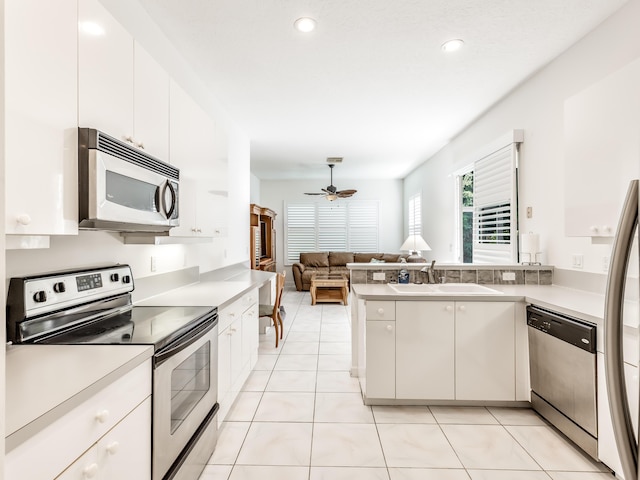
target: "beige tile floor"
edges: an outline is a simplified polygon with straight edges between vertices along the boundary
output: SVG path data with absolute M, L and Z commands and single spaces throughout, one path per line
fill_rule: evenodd
M 261 338 L 258 362 L 222 426 L 216 450 L 199 480 L 604 480 L 613 478 L 603 465 L 594 462 L 556 432 L 530 409 L 467 407 L 370 407 L 363 404 L 357 379 L 350 378 L 350 331 L 348 308 L 337 304 L 321 304 L 311 307 L 309 293 L 286 290 L 283 299 L 286 312 L 284 342 L 275 350 L 272 330 Z

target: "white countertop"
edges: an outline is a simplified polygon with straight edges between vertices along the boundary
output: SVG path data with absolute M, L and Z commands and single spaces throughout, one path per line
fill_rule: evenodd
M 275 275 L 274 273 L 248 269 L 225 279 L 209 279 L 205 278 L 198 283 L 185 286 L 151 297 L 135 303 L 136 306 L 216 306 L 220 309 L 238 299 L 247 291 L 252 288 L 258 288 L 271 280 Z
M 16 345 L 7 347 L 6 356 L 6 419 L 5 434 L 7 441 L 6 452 L 28 438 L 149 358 L 153 355 L 153 346 L 135 345 Z

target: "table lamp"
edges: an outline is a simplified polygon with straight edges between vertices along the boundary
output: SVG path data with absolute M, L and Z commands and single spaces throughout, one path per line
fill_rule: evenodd
M 410 252 L 409 256 L 406 260 L 407 262 L 418 263 L 426 262 L 425 258 L 421 256 L 421 251 L 430 251 L 431 249 L 427 242 L 423 239 L 421 235 L 417 234 L 410 234 L 399 249 L 401 250 Z

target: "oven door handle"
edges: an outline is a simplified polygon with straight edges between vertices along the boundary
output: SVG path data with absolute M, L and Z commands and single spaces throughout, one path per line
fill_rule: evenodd
M 172 344 L 167 348 L 159 351 L 154 354 L 154 369 L 160 365 L 174 355 L 187 348 L 197 341 L 214 328 L 217 324 L 214 316 L 211 319 L 204 322 L 179 339 L 178 343 Z

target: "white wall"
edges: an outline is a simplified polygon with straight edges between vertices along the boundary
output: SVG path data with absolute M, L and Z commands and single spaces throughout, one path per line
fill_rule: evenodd
M 384 180 L 340 179 L 339 188 L 352 188 L 358 190 L 352 199 L 367 200 L 378 200 L 380 207 L 379 213 L 380 217 L 380 251 L 386 253 L 399 252 L 399 248 L 404 239 L 402 192 L 402 180 Z M 261 192 L 259 205 L 272 209 L 278 214 L 276 218 L 277 258 L 277 268 L 280 272 L 284 267 L 284 201 L 292 202 L 325 201 L 322 197 L 305 196 L 303 192 L 319 192 L 321 188 L 325 186 L 321 180 L 289 180 L 283 181 L 263 180 L 259 183 Z
M 229 191 L 229 238 L 219 238 L 210 243 L 191 245 L 164 245 L 160 246 L 124 245 L 119 235 L 114 233 L 81 231 L 78 236 L 60 236 L 51 238 L 51 248 L 41 250 L 6 251 L 6 276 L 2 278 L 69 268 L 99 265 L 117 262 L 131 264 L 135 278 L 164 273 L 186 267 L 198 266 L 202 272 L 241 262 L 248 262 L 249 257 L 250 149 L 249 138 L 232 120 L 186 62 L 177 52 L 171 43 L 151 20 L 139 3 L 128 0 L 100 0 L 105 6 L 208 113 L 229 133 L 229 156 L 228 181 Z M 156 257 L 157 267 L 155 272 L 151 272 L 151 255 Z
M 454 172 L 468 164 L 474 153 L 495 139 L 515 128 L 523 128 L 525 137 L 521 152 L 520 177 L 520 226 L 522 232 L 532 231 L 540 234 L 543 256 L 542 261 L 562 268 L 571 268 L 571 255 L 579 253 L 584 255 L 584 271 L 603 273 L 603 257 L 610 254 L 611 245 L 592 245 L 589 238 L 572 238 L 564 236 L 564 212 L 563 113 L 565 100 L 640 56 L 640 36 L 637 31 L 640 17 L 640 0 L 630 0 L 628 4 L 568 50 L 513 91 L 467 128 L 434 156 L 405 178 L 405 196 L 421 186 L 427 197 L 423 199 L 425 214 L 424 220 L 426 241 L 433 247 L 432 256 L 440 261 L 447 262 L 456 260 L 449 247 L 454 239 Z M 527 219 L 525 213 L 527 206 L 533 207 L 533 218 Z M 615 176 L 615 165 L 611 165 L 611 172 Z
M 260 204 L 261 188 L 261 181 L 258 177 L 251 173 L 250 180 L 250 203 Z

